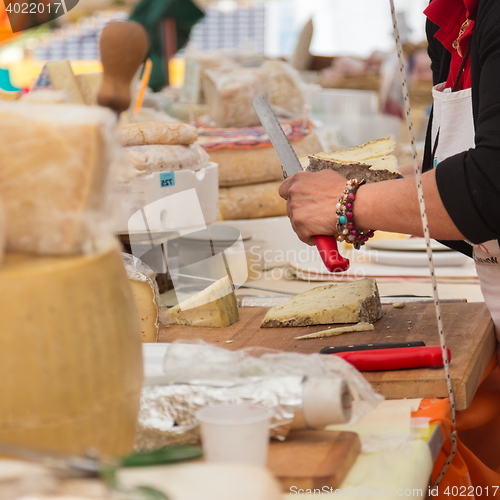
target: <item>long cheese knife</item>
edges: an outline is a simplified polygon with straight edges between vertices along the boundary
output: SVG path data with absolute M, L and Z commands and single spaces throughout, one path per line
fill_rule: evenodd
M 288 176 L 291 176 L 298 172 L 302 172 L 303 170 L 297 156 L 277 119 L 263 95 L 259 95 L 253 101 L 253 106 L 277 153 Z M 349 266 L 349 260 L 341 256 L 338 250 L 337 242 L 334 236 L 318 235 L 313 238 L 323 261 L 330 272 L 342 272 L 348 270 Z

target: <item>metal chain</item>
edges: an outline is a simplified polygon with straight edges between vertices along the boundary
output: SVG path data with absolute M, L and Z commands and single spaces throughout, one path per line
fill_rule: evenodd
M 404 63 L 402 47 L 399 35 L 394 5 L 394 0 L 389 0 L 390 4 L 399 66 L 406 118 L 410 136 L 411 145 L 420 210 L 428 260 L 433 290 L 433 294 L 439 333 L 440 343 L 443 357 L 445 374 L 449 398 L 451 406 L 451 413 L 453 428 L 455 428 L 455 420 L 456 416 L 454 395 L 452 385 L 446 348 L 441 309 L 438 293 L 431 246 L 429 228 L 425 205 L 424 196 L 421 179 L 422 169 L 417 157 L 416 144 L 411 112 L 408 88 Z M 439 485 L 454 457 L 457 449 L 456 431 L 454 429 L 451 436 L 451 452 L 433 486 L 434 489 Z

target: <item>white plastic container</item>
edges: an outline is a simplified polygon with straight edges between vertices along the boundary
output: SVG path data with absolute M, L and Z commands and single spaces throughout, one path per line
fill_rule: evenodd
M 265 466 L 269 441 L 269 425 L 272 412 L 264 407 L 253 405 L 217 405 L 210 407 L 203 408 L 196 413 L 196 417 L 200 423 L 202 443 L 205 459 L 209 462 L 244 463 Z

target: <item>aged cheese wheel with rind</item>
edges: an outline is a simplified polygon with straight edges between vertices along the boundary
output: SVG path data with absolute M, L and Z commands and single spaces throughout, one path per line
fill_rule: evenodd
M 0 443 L 66 454 L 81 454 L 90 449 L 96 449 L 105 456 L 123 456 L 131 451 L 134 437 L 143 377 L 141 333 L 133 296 L 119 251 L 114 242 L 107 249 L 93 254 L 74 257 L 42 257 L 23 254 L 6 254 L 0 270 Z

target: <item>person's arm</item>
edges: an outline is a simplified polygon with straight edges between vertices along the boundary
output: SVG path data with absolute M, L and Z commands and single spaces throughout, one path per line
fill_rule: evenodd
M 287 200 L 287 210 L 292 226 L 302 241 L 311 244 L 313 235 L 336 235 L 336 205 L 340 196 L 346 185 L 346 180 L 338 174 L 328 169 L 320 172 L 310 173 L 306 172 L 296 174 L 284 182 L 280 189 L 280 195 Z M 386 181 L 362 186 L 358 189 L 353 209 L 355 226 L 360 228 L 412 234 L 422 236 L 423 232 L 417 193 L 415 178 L 411 178 Z M 422 181 L 429 220 L 430 235 L 434 238 L 446 240 L 459 240 L 464 238 L 449 216 L 441 201 L 436 184 L 435 170 L 422 175 Z

